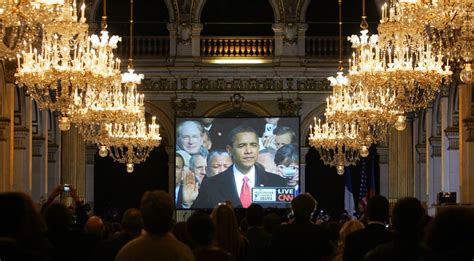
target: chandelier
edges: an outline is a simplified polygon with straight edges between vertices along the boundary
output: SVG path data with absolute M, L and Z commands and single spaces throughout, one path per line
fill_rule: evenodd
M 420 42 L 422 37 L 407 35 L 400 29 L 405 27 L 400 24 L 400 20 L 388 18 L 384 15 L 382 20 L 386 23 L 394 23 L 394 25 L 383 27 L 383 42 L 379 42 L 378 35 L 367 36 L 368 30 L 363 27 L 360 36 L 352 35 L 349 39 L 355 51 L 349 61 L 350 65 L 348 78 L 352 86 L 363 85 L 371 96 L 383 96 L 386 98 L 374 99 L 379 105 L 387 110 L 408 112 L 425 108 L 435 97 L 439 91 L 442 83 L 447 81 L 452 73 L 449 64 L 443 67 L 443 55 L 434 51 L 430 43 Z M 388 13 L 396 14 L 395 10 Z M 394 101 L 389 103 L 386 101 Z
M 85 74 L 85 67 L 90 65 L 89 45 L 87 37 L 88 27 L 84 14 L 84 4 L 81 8 L 81 17 L 77 17 L 77 9 L 69 5 L 62 5 L 59 17 L 44 26 L 41 50 L 39 51 L 30 44 L 28 50 L 17 55 L 18 65 L 17 73 L 15 74 L 16 80 L 19 86 L 26 87 L 28 92 L 37 103 L 41 109 L 48 109 L 60 111 L 61 113 L 59 124 L 60 130 L 68 130 L 70 126 L 69 113 L 79 108 L 74 106 L 73 97 L 75 94 L 84 92 L 91 78 Z
M 362 146 L 370 147 L 370 145 L 386 139 L 387 130 L 397 121 L 398 116 L 403 115 L 403 112 L 394 110 L 386 110 L 379 105 L 380 103 L 373 100 L 379 98 L 383 98 L 380 96 L 371 96 L 367 91 L 360 88 L 354 89 L 345 88 L 339 91 L 335 91 L 327 100 L 327 108 L 325 114 L 326 118 L 331 122 L 349 123 L 355 122 L 359 127 L 359 136 Z M 369 150 L 365 150 L 360 152 L 362 157 L 366 157 Z M 406 127 L 404 126 L 399 126 L 398 129 L 401 127 Z
M 427 23 L 426 32 L 429 39 L 433 44 L 435 48 L 446 54 L 447 58 L 454 62 L 457 68 L 462 69 L 460 77 L 463 82 L 469 84 L 473 82 L 471 65 L 472 66 L 474 43 L 474 23 L 473 19 L 474 9 L 474 1 L 470 0 L 447 0 L 443 1 L 435 1 L 424 3 L 424 13 L 430 14 Z
M 161 140 L 159 132 L 159 126 L 156 122 L 156 117 L 152 116 L 152 121 L 147 128 L 144 116 L 137 122 L 125 123 L 109 123 L 104 125 L 106 131 L 107 137 L 102 139 L 99 144 L 99 155 L 102 157 L 109 155 L 117 162 L 126 164 L 127 172 L 131 173 L 134 169 L 134 165 L 142 162 L 146 160 L 152 150 L 160 144 Z
M 3 58 L 14 59 L 16 54 L 27 49 L 29 45 L 39 46 L 40 44 L 42 30 L 42 26 L 51 22 L 61 15 L 62 10 L 65 5 L 69 7 L 71 11 L 76 10 L 76 17 L 77 15 L 77 11 L 76 2 L 73 2 L 71 7 L 63 0 L 19 0 L 13 1 L 9 0 L 0 2 L 0 18 L 2 21 L 2 31 L 1 38 L 8 49 L 2 51 Z M 85 6 L 84 4 L 81 8 L 82 12 L 84 12 Z
M 339 175 L 344 174 L 344 168 L 351 165 L 355 165 L 359 158 L 359 150 L 360 146 L 358 136 L 358 126 L 354 124 L 327 123 L 321 124 L 321 120 L 314 118 L 314 126 L 310 126 L 309 145 L 315 148 L 319 153 L 325 165 L 335 166 Z

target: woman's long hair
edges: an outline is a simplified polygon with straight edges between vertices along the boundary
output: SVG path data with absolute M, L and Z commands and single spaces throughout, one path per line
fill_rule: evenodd
M 241 240 L 242 240 L 240 235 L 236 217 L 233 208 L 227 204 L 221 204 L 214 208 L 211 214 L 211 218 L 214 224 L 216 233 L 215 237 L 216 241 L 218 247 L 231 253 L 235 257 L 239 256 L 239 251 L 241 244 Z

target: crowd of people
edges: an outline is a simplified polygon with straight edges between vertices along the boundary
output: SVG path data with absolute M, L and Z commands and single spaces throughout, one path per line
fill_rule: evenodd
M 364 220 L 348 220 L 343 223 L 319 220 L 315 214 L 317 202 L 310 194 L 300 194 L 291 201 L 291 215 L 284 217 L 268 211 L 258 204 L 250 204 L 243 219 L 238 220 L 233 204 L 229 201 L 217 204 L 210 214 L 196 210 L 185 222 L 174 223 L 175 207 L 173 197 L 163 191 L 146 191 L 141 200 L 139 209 L 128 209 L 123 215 L 119 226 L 109 226 L 98 216 L 88 216 L 75 190 L 71 187 L 71 196 L 76 202 L 75 207 L 71 208 L 55 201 L 61 189 L 59 185 L 39 210 L 28 195 L 17 192 L 0 193 L 0 260 L 178 260 L 182 261 L 203 260 L 243 261 L 248 260 L 460 260 L 474 260 L 474 212 L 472 208 L 459 206 L 447 207 L 432 218 L 428 217 L 419 200 L 415 198 L 403 198 L 396 203 L 389 217 L 389 201 L 384 196 L 375 196 L 369 199 Z
M 176 206 L 181 209 L 198 208 L 211 208 L 219 202 L 230 200 L 237 207 L 248 207 L 252 201 L 244 198 L 251 195 L 242 192 L 245 187 L 249 192 L 255 187 L 291 187 L 298 191 L 299 181 L 299 152 L 297 136 L 293 127 L 282 125 L 280 118 L 246 119 L 236 124 L 234 119 L 224 119 L 206 118 L 198 119 L 188 118 L 178 122 L 176 134 L 176 152 L 175 201 Z M 259 126 L 264 126 L 262 130 L 257 130 Z

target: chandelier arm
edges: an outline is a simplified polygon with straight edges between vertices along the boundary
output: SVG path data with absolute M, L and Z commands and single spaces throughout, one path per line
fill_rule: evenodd
M 134 65 L 133 67 L 133 26 L 134 22 L 133 18 L 133 14 L 134 8 L 133 10 L 134 2 L 133 0 L 130 0 L 130 30 L 129 49 L 130 50 L 129 57 L 129 63 L 128 68 L 133 69 Z

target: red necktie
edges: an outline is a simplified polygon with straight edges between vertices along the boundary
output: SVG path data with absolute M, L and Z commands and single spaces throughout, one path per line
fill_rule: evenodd
M 247 176 L 246 175 L 243 179 L 243 184 L 241 190 L 240 196 L 240 200 L 242 204 L 243 208 L 248 208 L 251 204 L 252 200 L 251 199 L 250 187 L 248 183 L 248 179 L 249 180 Z

